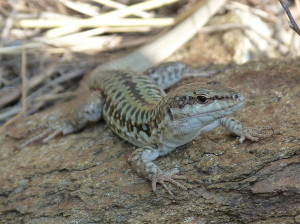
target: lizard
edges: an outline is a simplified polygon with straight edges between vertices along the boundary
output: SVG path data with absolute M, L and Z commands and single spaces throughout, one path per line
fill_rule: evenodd
M 41 140 L 44 144 L 60 134 L 67 135 L 82 129 L 90 123 L 104 119 L 113 132 L 127 141 L 138 147 L 131 155 L 128 160 L 133 169 L 140 175 L 151 181 L 153 191 L 156 192 L 158 182 L 167 190 L 169 194 L 173 195 L 165 183 L 170 182 L 185 190 L 186 188 L 177 180 L 186 179 L 183 175 L 179 175 L 179 169 L 176 168 L 170 171 L 163 171 L 152 161 L 173 151 L 179 146 L 191 141 L 203 133 L 211 130 L 221 125 L 239 136 L 242 143 L 246 138 L 255 141 L 271 136 L 274 132 L 271 127 L 255 128 L 248 128 L 229 116 L 238 110 L 243 106 L 245 98 L 242 94 L 215 81 L 210 81 L 202 83 L 198 82 L 181 86 L 166 94 L 164 90 L 185 77 L 192 76 L 200 76 L 200 73 L 196 74 L 183 63 L 165 63 L 153 67 L 171 54 L 195 34 L 208 19 L 213 14 L 223 5 L 225 1 L 215 0 L 205 1 L 203 6 L 194 12 L 192 16 L 164 35 L 160 38 L 130 54 L 99 66 L 91 73 L 89 83 L 91 94 L 88 100 L 76 108 L 70 118 L 60 123 L 42 126 L 45 130 L 17 147 L 22 148 L 34 141 Z M 156 50 L 163 48 L 163 52 Z
M 180 170 L 176 168 L 170 171 L 162 171 L 153 161 L 157 158 L 168 154 L 178 147 L 191 141 L 202 133 L 207 132 L 217 127 L 222 126 L 239 136 L 240 143 L 247 139 L 255 141 L 271 136 L 273 132 L 271 127 L 255 128 L 247 128 L 239 121 L 229 116 L 241 108 L 245 101 L 245 97 L 237 91 L 224 85 L 217 81 L 197 82 L 180 86 L 167 94 L 164 90 L 185 77 L 194 76 L 195 72 L 183 63 L 177 62 L 168 62 L 149 69 L 142 73 L 124 69 L 112 69 L 104 66 L 92 72 L 89 82 L 91 94 L 87 101 L 75 109 L 71 118 L 57 125 L 50 125 L 45 131 L 22 144 L 20 149 L 33 141 L 40 139 L 45 143 L 60 134 L 66 135 L 82 129 L 91 122 L 96 122 L 103 119 L 113 132 L 125 140 L 138 147 L 128 158 L 129 163 L 138 174 L 150 180 L 152 184 L 152 189 L 155 193 L 159 182 L 172 196 L 172 193 L 164 182 L 170 182 L 185 190 L 187 188 L 177 181 L 186 177 L 178 174 Z

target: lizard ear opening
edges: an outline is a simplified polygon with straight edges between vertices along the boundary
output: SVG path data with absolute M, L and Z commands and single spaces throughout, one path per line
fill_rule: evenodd
M 171 111 L 169 107 L 166 108 L 166 113 L 172 122 L 174 119 L 174 118 Z

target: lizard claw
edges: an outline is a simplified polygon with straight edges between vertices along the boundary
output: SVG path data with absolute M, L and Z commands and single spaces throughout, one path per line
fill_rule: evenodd
M 240 135 L 239 141 L 242 143 L 245 139 L 249 139 L 253 141 L 258 141 L 261 139 L 267 138 L 274 135 L 275 134 L 279 134 L 279 132 L 275 132 L 273 128 L 271 127 L 265 127 L 253 128 L 249 128 L 245 127 L 243 131 L 241 137 Z
M 181 175 L 177 175 L 179 172 L 180 171 L 176 168 L 171 171 L 167 172 L 161 171 L 160 173 L 156 174 L 152 177 L 152 188 L 153 192 L 156 192 L 156 187 L 157 183 L 160 183 L 166 190 L 171 196 L 174 196 L 170 189 L 169 188 L 165 183 L 166 181 L 171 183 L 175 185 L 184 190 L 187 190 L 187 188 L 174 179 L 187 179 L 185 176 Z

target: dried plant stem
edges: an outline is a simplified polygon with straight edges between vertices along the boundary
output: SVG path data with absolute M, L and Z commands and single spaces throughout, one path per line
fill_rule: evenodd
M 35 42 L 33 43 L 29 43 L 16 46 L 13 46 L 0 48 L 0 55 L 9 54 L 18 54 L 23 51 L 22 50 L 22 49 L 27 50 L 33 50 L 39 48 L 41 48 L 45 46 L 46 45 L 40 42 Z
M 17 26 L 18 25 L 23 28 L 50 28 L 64 26 L 74 26 L 84 28 L 90 27 L 113 26 L 143 26 L 158 27 L 171 25 L 175 24 L 172 18 L 159 18 L 137 19 L 120 19 L 121 17 L 125 17 L 132 14 L 137 11 L 147 10 L 160 7 L 164 5 L 171 4 L 179 0 L 152 0 L 144 2 L 140 3 L 124 8 L 112 11 L 105 14 L 88 19 L 79 19 L 57 20 L 45 20 L 33 19 L 29 20 L 25 19 L 18 22 Z
M 80 28 L 75 26 L 61 26 L 63 27 L 59 27 L 51 29 L 46 32 L 45 36 L 49 38 L 53 38 L 62 36 L 78 32 L 80 31 Z
M 39 19 L 30 19 L 22 20 L 16 23 L 17 26 L 24 28 L 51 28 L 63 26 L 74 26 L 82 28 L 105 27 L 118 27 L 129 26 L 127 27 L 135 26 L 139 26 L 160 27 L 169 26 L 174 24 L 174 18 L 159 18 L 139 19 L 135 19 L 131 18 L 129 19 L 118 19 L 110 20 L 104 19 L 106 20 L 90 19 L 71 19 L 61 20 Z
M 22 63 L 21 68 L 22 86 L 22 99 L 21 97 L 22 104 L 22 108 L 20 112 L 15 116 L 6 122 L 0 129 L 0 131 L 2 131 L 15 122 L 24 114 L 26 113 L 27 109 L 27 81 L 26 64 L 27 66 L 26 52 L 24 48 L 22 51 Z
M 230 1 L 230 3 L 225 6 L 225 8 L 234 9 L 240 9 L 254 14 L 265 20 L 270 21 L 275 21 L 278 19 L 275 16 L 260 9 L 248 6 L 248 5 L 238 2 L 234 1 Z
M 109 19 L 125 17 L 131 15 L 136 12 L 139 11 L 144 11 L 152 9 L 161 7 L 165 5 L 171 4 L 176 2 L 180 0 L 150 0 L 148 1 L 143 2 L 133 5 L 129 6 L 125 8 L 120 9 L 109 12 L 100 16 L 95 17 L 93 18 L 98 20 L 104 19 L 106 19 L 111 18 Z
M 293 29 L 300 37 L 300 30 L 297 24 L 290 11 L 288 7 L 284 1 L 280 0 L 279 1 L 282 7 L 285 11 L 289 19 L 290 23 L 290 28 Z
M 56 93 L 51 93 L 37 97 L 35 99 L 36 102 L 42 102 L 44 106 L 45 104 L 45 102 L 48 101 L 60 100 L 68 98 L 75 97 L 78 95 L 76 91 L 71 91 L 73 92 Z
M 105 27 L 93 29 L 86 31 L 61 37 L 53 38 L 44 38 L 39 41 L 33 43 L 29 43 L 21 45 L 0 48 L 0 55 L 19 54 L 23 49 L 27 49 L 27 51 L 37 50 L 38 49 L 42 49 L 48 44 L 63 47 L 68 47 L 68 45 L 63 43 L 70 43 L 69 44 L 76 42 L 78 46 L 84 43 L 88 44 L 90 40 L 88 39 L 89 37 L 109 32 L 120 32 L 118 33 L 125 32 L 148 32 L 152 28 L 146 27 Z M 51 52 L 54 53 L 60 53 L 65 52 L 65 48 L 63 49 L 52 49 Z M 108 37 L 99 37 L 93 39 L 93 41 L 100 40 Z
M 97 12 L 96 7 L 95 7 L 91 5 L 80 2 L 75 2 L 68 0 L 61 0 L 59 1 L 67 7 L 73 10 L 81 13 L 85 15 L 92 16 L 96 16 L 101 15 Z
M 164 4 L 169 4 L 173 2 L 175 0 L 169 1 L 158 1 L 156 0 L 148 1 L 147 4 L 143 3 L 135 4 L 137 5 L 128 6 L 108 0 L 93 0 L 99 3 L 116 7 L 119 10 L 115 10 L 105 14 L 95 17 L 93 18 L 98 20 L 101 19 L 112 19 L 124 17 L 132 14 L 133 15 L 140 15 L 140 17 L 145 18 L 152 18 L 153 16 L 152 14 L 140 11 L 143 10 L 141 9 L 147 10 L 155 8 L 161 6 L 162 2 Z M 74 33 L 79 31 L 82 27 L 76 26 L 74 22 L 71 26 L 59 26 L 59 27 L 52 30 L 48 31 L 48 35 L 52 37 L 56 37 L 61 36 L 68 34 Z M 100 26 L 95 26 L 98 27 Z
M 99 28 L 93 29 L 77 33 L 68 35 L 60 38 L 78 38 L 89 37 L 105 33 L 111 32 L 111 33 L 136 32 L 146 32 L 150 31 L 150 28 L 148 27 L 101 27 Z
M 112 8 L 121 9 L 128 7 L 128 6 L 114 1 L 108 0 L 93 0 L 93 1 L 104 5 Z M 131 14 L 142 18 L 152 18 L 155 16 L 152 14 L 147 12 L 141 11 L 136 10 L 136 11 Z

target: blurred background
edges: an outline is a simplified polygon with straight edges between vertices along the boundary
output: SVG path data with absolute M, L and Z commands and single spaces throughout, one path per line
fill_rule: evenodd
M 196 0 L 148 1 L 120 0 L 116 1 L 105 0 L 1 0 L 0 6 L 0 125 L 22 111 L 21 94 L 23 89 L 21 73 L 26 74 L 26 115 L 42 110 L 57 102 L 68 100 L 74 97 L 79 84 L 82 77 L 100 64 L 125 54 L 140 46 L 148 43 L 162 33 L 166 32 L 184 16 L 188 16 L 197 2 Z M 269 58 L 292 57 L 298 56 L 300 52 L 298 36 L 290 27 L 285 13 L 278 0 L 228 0 L 223 7 L 196 36 L 172 56 L 168 61 L 182 61 L 192 66 L 198 67 L 202 65 L 212 64 L 245 63 L 249 61 Z M 285 1 L 296 21 L 300 20 L 299 15 L 300 11 L 299 0 Z

